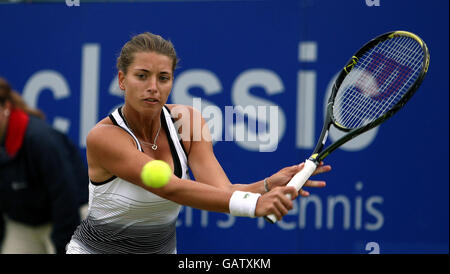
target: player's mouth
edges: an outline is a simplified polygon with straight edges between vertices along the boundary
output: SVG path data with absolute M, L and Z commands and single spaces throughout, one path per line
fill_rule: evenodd
M 159 100 L 154 98 L 148 98 L 144 99 L 144 102 L 150 104 L 158 104 L 159 102 Z

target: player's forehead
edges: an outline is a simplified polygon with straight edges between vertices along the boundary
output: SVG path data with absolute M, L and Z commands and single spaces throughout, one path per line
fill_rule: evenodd
M 131 70 L 140 70 L 152 72 L 172 72 L 172 62 L 173 62 L 171 58 L 165 55 L 155 52 L 142 51 L 144 52 L 136 52 L 134 55 L 133 61 L 130 65 Z

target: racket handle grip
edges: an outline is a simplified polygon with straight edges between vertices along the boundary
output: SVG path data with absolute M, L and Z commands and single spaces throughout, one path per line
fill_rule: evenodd
M 288 186 L 292 186 L 296 188 L 297 192 L 300 191 L 300 190 L 317 168 L 317 164 L 313 161 L 309 160 L 306 160 L 303 169 L 293 176 L 287 185 Z M 269 215 L 264 217 L 268 222 L 272 223 L 276 223 L 277 221 L 276 217 L 273 213 Z M 285 195 L 289 198 L 291 198 L 290 194 Z

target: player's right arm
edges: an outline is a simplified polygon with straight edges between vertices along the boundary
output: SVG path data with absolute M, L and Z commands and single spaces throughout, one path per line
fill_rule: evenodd
M 138 150 L 134 141 L 128 133 L 118 127 L 111 124 L 104 123 L 100 123 L 91 130 L 87 137 L 87 155 L 90 180 L 97 182 L 105 181 L 114 175 L 154 193 L 159 196 L 180 204 L 204 210 L 219 212 L 230 213 L 229 204 L 233 191 L 228 189 L 223 189 L 189 180 L 177 178 L 174 174 L 166 186 L 159 188 L 152 188 L 146 185 L 141 181 L 140 174 L 143 166 L 148 162 L 154 159 Z M 289 193 L 292 197 L 296 197 L 297 193 L 294 188 L 288 187 L 283 187 L 276 191 L 272 191 L 270 195 L 266 195 L 259 197 L 255 211 L 255 216 L 264 216 L 268 214 L 274 214 L 279 219 L 289 211 L 293 206 L 291 200 L 287 198 L 285 194 Z

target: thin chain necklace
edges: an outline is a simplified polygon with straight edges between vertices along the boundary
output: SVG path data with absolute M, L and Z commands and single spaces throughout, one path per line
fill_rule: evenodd
M 154 139 L 154 142 L 152 143 L 146 142 L 142 140 L 140 140 L 143 144 L 150 145 L 153 150 L 157 150 L 158 147 L 156 143 L 161 129 L 161 123 L 160 121 L 158 130 Z M 122 109 L 121 110 L 122 115 L 125 119 L 125 116 Z

